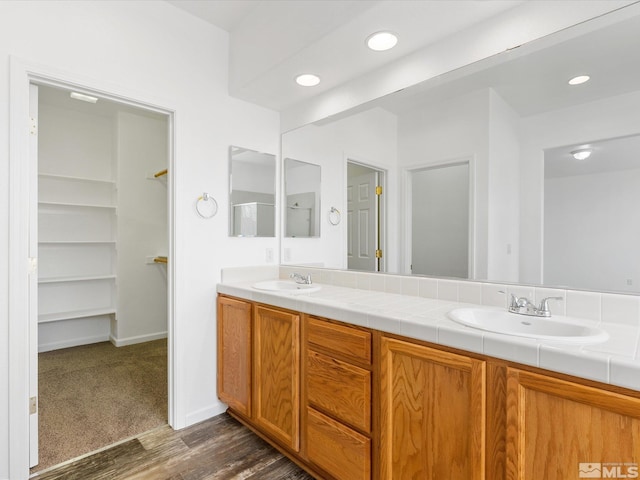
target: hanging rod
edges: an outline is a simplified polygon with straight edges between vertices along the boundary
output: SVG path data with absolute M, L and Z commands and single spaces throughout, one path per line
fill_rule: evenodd
M 153 259 L 153 262 L 156 263 L 167 264 L 168 262 L 168 258 L 165 256 L 158 256 Z
M 167 175 L 168 171 L 168 169 L 164 169 L 154 174 L 154 178 L 157 178 L 162 176 Z

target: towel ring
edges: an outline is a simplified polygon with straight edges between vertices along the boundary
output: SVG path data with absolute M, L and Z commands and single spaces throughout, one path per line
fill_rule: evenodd
M 341 214 L 339 210 L 334 207 L 331 207 L 331 208 L 328 215 L 328 220 L 331 225 L 336 226 L 341 222 Z
M 209 219 L 213 217 L 217 214 L 218 209 L 218 205 L 215 199 L 206 192 L 197 198 L 195 206 L 196 212 L 200 217 L 205 219 Z

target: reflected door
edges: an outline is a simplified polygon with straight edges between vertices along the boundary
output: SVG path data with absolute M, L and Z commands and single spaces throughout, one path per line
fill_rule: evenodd
M 375 252 L 380 248 L 378 244 L 379 232 L 378 197 L 376 193 L 376 188 L 379 184 L 379 172 L 363 167 L 355 166 L 367 171 L 352 176 L 353 170 L 349 164 L 347 192 L 348 212 L 348 234 L 347 249 L 348 269 L 372 271 L 380 271 L 379 260 Z
M 450 277 L 468 278 L 469 238 L 469 164 L 465 162 L 428 168 L 411 172 L 411 254 L 411 273 L 417 274 Z

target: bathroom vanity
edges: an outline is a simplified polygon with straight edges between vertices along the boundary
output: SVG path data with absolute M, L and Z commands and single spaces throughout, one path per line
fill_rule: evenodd
M 443 343 L 421 339 L 421 335 L 399 334 L 394 326 L 416 322 L 415 318 L 387 317 L 388 331 L 382 313 L 348 311 L 344 303 L 327 300 L 332 295 L 338 298 L 358 292 L 364 299 L 367 292 L 332 285 L 320 300 L 314 294 L 294 295 L 256 291 L 247 283 L 218 285 L 218 393 L 231 414 L 318 479 L 481 479 L 494 480 L 579 478 L 580 469 L 600 467 L 623 478 L 635 478 L 640 460 L 640 392 L 447 345 L 442 334 Z M 415 301 L 414 297 L 395 295 L 386 301 Z M 436 315 L 444 316 L 443 311 L 456 304 L 444 302 Z

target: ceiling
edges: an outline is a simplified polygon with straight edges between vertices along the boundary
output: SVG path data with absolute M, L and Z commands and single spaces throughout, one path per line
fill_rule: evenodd
M 640 15 L 626 20 L 561 41 L 556 42 L 553 35 L 437 77 L 360 106 L 359 111 L 377 106 L 397 114 L 414 109 L 419 105 L 423 108 L 447 101 L 484 88 L 492 88 L 508 103 L 520 117 L 524 117 L 636 91 L 640 82 L 640 63 L 636 59 L 636 51 L 628 46 L 640 44 Z M 583 86 L 573 87 L 567 84 L 569 79 L 582 74 L 590 74 L 591 80 Z
M 520 4 L 522 0 L 312 0 L 168 0 L 169 3 L 229 32 L 229 92 L 233 96 L 280 111 L 367 73 Z M 384 52 L 373 52 L 366 47 L 365 40 L 371 34 L 381 30 L 390 30 L 398 35 L 399 43 L 394 49 Z M 315 87 L 299 87 L 293 80 L 299 73 L 315 73 L 321 77 L 321 84 Z

